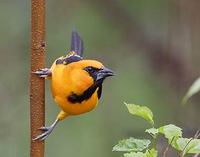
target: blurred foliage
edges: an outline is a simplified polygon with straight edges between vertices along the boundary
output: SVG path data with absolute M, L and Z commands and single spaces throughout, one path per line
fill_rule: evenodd
M 168 124 L 160 127 L 157 129 L 153 127 L 149 129 L 146 129 L 145 132 L 149 134 L 152 137 L 151 140 L 147 139 L 138 139 L 131 137 L 127 139 L 120 140 L 118 144 L 113 147 L 113 151 L 125 152 L 129 152 L 127 153 L 123 153 L 124 157 L 157 157 L 159 152 L 159 155 L 160 153 L 162 157 L 166 157 L 167 156 L 165 155 L 169 153 L 169 147 L 172 147 L 174 152 L 175 150 L 179 152 L 179 156 L 182 157 L 186 156 L 186 154 L 194 154 L 194 156 L 193 157 L 197 156 L 200 152 L 200 139 L 198 139 L 200 135 L 200 129 L 196 131 L 195 135 L 192 136 L 194 137 L 188 138 L 183 138 L 182 135 L 182 128 L 176 126 L 176 125 L 172 124 Z M 129 104 L 125 104 L 129 111 L 129 113 L 135 116 L 138 116 L 144 119 L 148 122 L 150 121 L 145 117 L 149 117 L 149 113 L 151 115 L 151 119 L 153 122 L 153 114 L 151 110 L 148 107 L 139 105 Z M 168 146 L 162 151 L 157 150 L 158 146 L 158 142 L 160 137 L 157 135 L 163 135 L 168 142 Z M 135 108 L 136 111 L 132 112 Z M 145 149 L 145 154 L 144 152 Z
M 116 72 L 117 76 L 105 81 L 103 88 L 103 93 L 102 98 L 97 109 L 89 113 L 67 119 L 58 125 L 55 131 L 46 141 L 46 156 L 50 157 L 57 156 L 75 156 L 99 157 L 106 156 L 113 157 L 119 155 L 111 152 L 112 147 L 119 138 L 129 137 L 130 134 L 140 136 L 144 135 L 141 131 L 145 126 L 141 123 L 139 119 L 132 120 L 131 116 L 126 114 L 126 110 L 122 104 L 123 101 L 139 103 L 140 104 L 150 104 L 149 106 L 156 114 L 156 124 L 171 122 L 175 122 L 188 128 L 197 128 L 196 124 L 200 124 L 200 119 L 198 118 L 199 106 L 192 102 L 195 105 L 188 105 L 187 109 L 179 107 L 180 101 L 183 94 L 191 82 L 187 84 L 182 84 L 180 89 L 175 86 L 184 80 L 189 76 L 196 78 L 195 72 L 199 71 L 199 38 L 200 34 L 199 27 L 200 23 L 196 15 L 198 11 L 199 2 L 194 2 L 194 5 L 188 5 L 186 1 L 181 5 L 175 0 L 164 1 L 160 0 L 147 1 L 143 0 L 124 1 L 112 0 L 113 4 L 116 4 L 133 19 L 135 23 L 123 24 L 117 24 L 117 18 L 113 12 L 113 18 L 109 18 L 102 9 L 108 5 L 102 1 L 92 1 L 88 0 L 84 1 L 61 0 L 59 1 L 47 0 L 46 25 L 46 41 L 47 45 L 46 64 L 49 67 L 54 60 L 68 50 L 69 46 L 70 33 L 74 25 L 83 38 L 85 45 L 85 58 L 90 58 L 99 60 Z M 6 1 L 0 0 L 0 17 L 1 21 L 0 30 L 1 51 L 0 64 L 1 77 L 0 78 L 0 98 L 1 102 L 0 109 L 0 156 L 29 156 L 29 135 L 30 131 L 29 116 L 29 84 L 30 54 L 31 2 L 23 0 L 15 1 L 8 0 Z M 177 71 L 170 73 L 170 70 L 176 69 L 176 66 L 166 72 L 164 68 L 163 73 L 158 72 L 156 68 L 163 67 L 168 68 L 169 63 L 162 59 L 156 67 L 152 66 L 152 58 L 157 56 L 148 55 L 148 51 L 155 48 L 142 49 L 146 44 L 137 45 L 135 41 L 130 39 L 126 31 L 127 26 L 134 31 L 134 24 L 136 23 L 150 42 L 161 41 L 167 49 L 167 54 L 171 55 L 171 50 L 181 50 L 174 54 L 179 59 L 183 59 L 183 65 L 189 65 L 194 70 L 183 71 L 186 77 L 182 77 Z M 49 87 L 49 83 L 47 80 L 46 87 L 46 125 L 50 124 L 57 114 L 59 110 L 52 98 Z M 168 76 L 177 76 L 176 81 L 171 81 Z M 130 128 L 130 123 L 134 124 L 134 128 Z M 113 8 L 110 8 L 111 13 Z M 135 36 L 136 39 L 140 37 Z
M 198 93 L 200 90 L 200 78 L 198 78 L 198 79 L 193 82 L 193 83 L 184 97 L 182 101 L 183 104 L 186 104 L 189 98 L 190 98 L 194 95 Z

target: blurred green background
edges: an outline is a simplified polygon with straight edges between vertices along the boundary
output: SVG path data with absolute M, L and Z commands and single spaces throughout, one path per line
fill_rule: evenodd
M 173 123 L 188 130 L 196 130 L 200 124 L 199 114 L 200 108 L 198 95 L 193 98 L 185 108 L 180 105 L 182 97 L 190 85 L 199 75 L 200 23 L 199 13 L 200 1 L 190 0 L 170 0 L 166 1 L 160 0 L 93 0 L 77 1 L 69 0 L 46 0 L 46 41 L 47 45 L 46 54 L 46 64 L 48 68 L 58 56 L 62 55 L 69 49 L 71 32 L 74 25 L 83 38 L 85 46 L 85 50 L 84 54 L 85 58 L 90 58 L 100 60 L 106 65 L 114 70 L 117 75 L 106 80 L 103 87 L 103 95 L 98 107 L 92 112 L 67 119 L 60 123 L 50 137 L 46 140 L 46 156 L 51 157 L 57 156 L 76 157 L 80 156 L 85 157 L 115 157 L 123 155 L 112 151 L 112 147 L 118 140 L 132 136 L 143 137 L 143 128 L 151 127 L 141 119 L 133 117 L 129 114 L 123 102 L 134 103 L 148 106 L 153 110 L 157 126 L 158 125 Z M 31 2 L 24 0 L 15 1 L 7 0 L 8 1 L 0 0 L 0 17 L 1 21 L 0 28 L 0 65 L 1 76 L 0 81 L 0 156 L 13 157 L 22 157 L 29 156 L 30 135 L 29 90 L 30 54 Z M 49 87 L 49 83 L 47 80 L 46 85 L 46 124 L 49 125 L 55 118 L 59 110 L 52 98 Z

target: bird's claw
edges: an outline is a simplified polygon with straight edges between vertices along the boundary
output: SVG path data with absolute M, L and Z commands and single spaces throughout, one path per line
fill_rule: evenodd
M 43 133 L 39 135 L 35 138 L 32 140 L 35 141 L 40 140 L 41 141 L 45 140 L 51 133 L 53 129 L 53 127 L 42 127 L 38 129 L 43 131 Z
M 38 129 L 38 130 L 45 131 L 49 130 L 51 128 L 49 127 L 41 127 L 39 128 Z
M 37 75 L 42 78 L 44 78 L 50 76 L 51 76 L 51 70 L 47 68 L 42 68 L 44 69 L 40 69 L 34 72 L 31 72 Z

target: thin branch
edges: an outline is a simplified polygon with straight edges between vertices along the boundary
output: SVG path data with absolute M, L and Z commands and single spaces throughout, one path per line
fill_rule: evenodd
M 45 0 L 32 0 L 31 21 L 31 31 L 32 29 L 31 36 L 31 61 L 30 82 L 30 115 L 31 131 L 31 135 L 30 139 L 31 143 L 30 148 L 30 156 L 33 157 L 44 157 L 44 142 L 42 141 L 35 141 L 37 142 L 32 141 L 33 138 L 40 133 L 38 129 L 42 126 L 44 126 L 45 120 L 45 95 L 44 80 L 31 73 L 41 68 L 44 68 L 45 62 L 45 46 L 44 42 L 45 34 Z
M 166 157 L 167 152 L 168 152 L 170 146 L 174 140 L 175 137 L 175 135 L 167 146 L 164 152 L 163 153 L 163 157 Z
M 195 139 L 198 139 L 200 136 L 200 129 L 198 129 L 194 136 Z M 196 154 L 192 157 L 198 157 L 199 154 Z
M 200 136 L 200 129 L 198 129 L 194 136 L 194 139 L 198 139 Z
M 184 156 L 184 152 L 189 144 L 190 144 L 192 140 L 199 138 L 200 134 L 200 129 L 198 129 L 193 137 L 188 141 L 180 155 L 180 157 L 183 157 Z M 196 156 L 197 155 L 198 157 L 198 154 L 194 155 Z
M 180 153 L 180 157 L 184 157 L 185 153 L 183 152 L 185 151 L 187 147 L 194 138 L 191 138 L 187 143 L 183 149 L 184 150 Z

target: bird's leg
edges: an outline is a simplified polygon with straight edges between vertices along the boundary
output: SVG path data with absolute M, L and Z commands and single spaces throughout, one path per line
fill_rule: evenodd
M 50 69 L 49 68 L 46 68 L 42 69 L 37 70 L 39 71 L 32 72 L 42 78 L 46 78 L 51 76 L 51 74 L 52 74 Z
M 59 119 L 56 119 L 52 124 L 51 126 L 47 127 L 42 127 L 38 129 L 43 131 L 43 133 L 39 135 L 35 138 L 32 140 L 35 141 L 40 140 L 41 141 L 45 140 L 51 133 L 52 132 L 56 125 L 59 121 Z
M 39 135 L 35 138 L 32 140 L 35 141 L 40 140 L 41 141 L 45 140 L 51 133 L 59 121 L 60 121 L 67 117 L 68 115 L 66 112 L 62 111 L 61 110 L 57 117 L 55 121 L 53 122 L 51 126 L 47 127 L 42 127 L 38 129 L 43 131 L 43 133 Z

